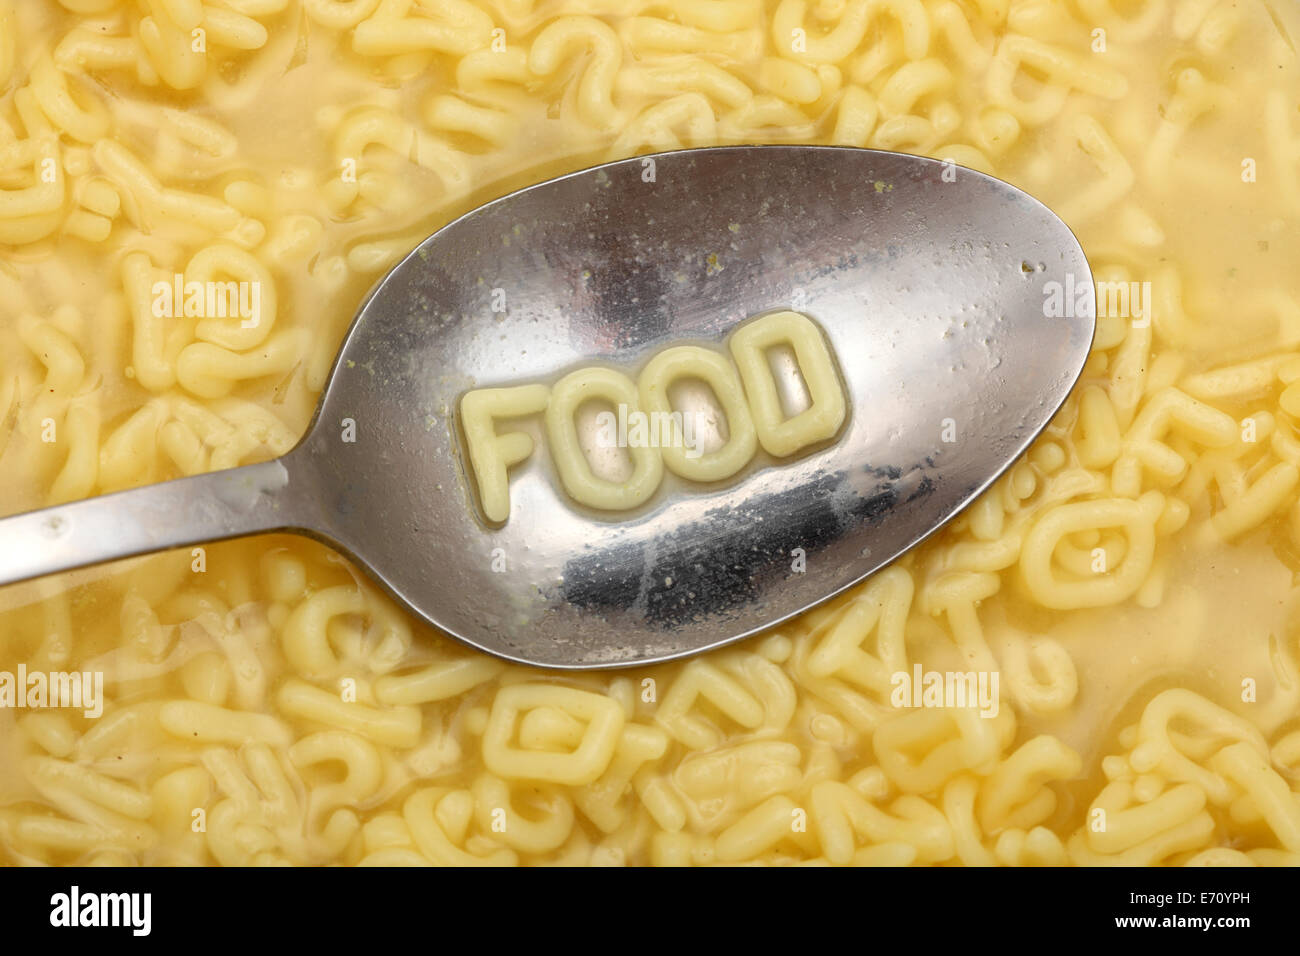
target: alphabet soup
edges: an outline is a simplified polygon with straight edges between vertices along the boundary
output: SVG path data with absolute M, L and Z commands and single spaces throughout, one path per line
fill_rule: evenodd
M 726 342 L 730 356 L 696 345 L 670 346 L 654 355 L 635 379 L 615 369 L 591 365 L 569 373 L 550 386 L 538 383 L 471 390 L 460 401 L 461 425 L 482 511 L 490 523 L 504 523 L 510 515 L 509 469 L 527 460 L 535 450 L 533 437 L 520 430 L 497 432 L 497 421 L 543 415 L 543 433 L 563 489 L 575 502 L 604 511 L 627 511 L 645 503 L 661 485 L 665 468 L 684 480 L 707 483 L 732 479 L 753 459 L 759 447 L 776 459 L 789 459 L 838 435 L 847 415 L 847 398 L 827 338 L 813 321 L 800 313 L 782 310 L 747 321 L 734 330 Z M 693 380 L 706 386 L 726 423 L 726 437 L 717 448 L 703 451 L 694 416 L 674 408 L 669 391 L 678 383 Z M 579 423 L 583 406 L 595 402 L 614 407 L 596 416 L 598 444 L 626 449 L 631 472 L 619 479 L 597 473 L 584 448 Z M 783 404 L 780 384 L 769 362 L 769 353 L 780 348 L 792 355 L 807 392 L 806 407 L 791 415 Z

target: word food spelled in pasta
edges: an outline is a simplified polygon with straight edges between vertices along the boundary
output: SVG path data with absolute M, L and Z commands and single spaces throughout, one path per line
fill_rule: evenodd
M 622 511 L 642 505 L 659 488 L 665 468 L 682 478 L 699 482 L 719 482 L 733 477 L 752 460 L 759 445 L 775 458 L 786 458 L 836 436 L 848 413 L 845 392 L 828 344 L 820 329 L 802 313 L 782 311 L 745 322 L 730 335 L 728 343 L 734 366 L 720 353 L 698 346 L 673 346 L 657 353 L 633 380 L 615 369 L 592 366 L 567 374 L 552 386 L 537 384 L 472 390 L 460 399 L 461 422 L 484 513 L 491 522 L 506 522 L 510 512 L 508 469 L 531 456 L 534 440 L 524 431 L 497 432 L 496 421 L 544 413 L 546 439 L 565 491 L 577 502 L 599 510 Z M 675 382 L 694 378 L 707 384 L 726 418 L 727 438 L 720 448 L 702 453 L 694 436 L 693 417 L 673 410 L 668 393 Z M 576 418 L 582 404 L 594 401 L 607 402 L 619 410 L 598 415 L 603 442 L 628 448 L 632 474 L 620 482 L 597 474 L 584 452 Z M 806 409 L 787 416 L 767 352 L 784 345 L 793 351 L 810 396 Z

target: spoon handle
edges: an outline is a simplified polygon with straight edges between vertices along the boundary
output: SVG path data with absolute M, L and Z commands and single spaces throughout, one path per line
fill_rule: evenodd
M 289 494 L 289 471 L 280 459 L 132 489 L 0 519 L 0 586 L 48 574 L 187 545 L 268 531 L 304 529 L 301 488 Z

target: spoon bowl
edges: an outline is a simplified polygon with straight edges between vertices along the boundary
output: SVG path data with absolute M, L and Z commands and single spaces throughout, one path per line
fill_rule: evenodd
M 1039 202 L 1000 180 L 944 162 L 895 153 L 831 147 L 767 146 L 685 150 L 613 162 L 518 191 L 469 213 L 430 236 L 372 289 L 346 337 L 313 421 L 298 447 L 274 461 L 183 479 L 0 520 L 0 584 L 163 548 L 265 531 L 294 531 L 320 539 L 350 555 L 414 613 L 471 646 L 514 661 L 557 668 L 617 667 L 672 659 L 735 641 L 780 623 L 859 582 L 940 528 L 1006 470 L 1049 422 L 1079 377 L 1095 331 L 1092 304 L 1055 317 L 1044 304 L 1051 289 L 1092 289 L 1088 261 L 1067 226 Z M 539 418 L 516 425 L 534 438 L 534 452 L 509 472 L 510 515 L 499 524 L 484 519 L 458 416 L 459 400 L 471 389 L 541 382 L 594 363 L 632 376 L 663 348 L 684 343 L 718 346 L 748 318 L 780 310 L 795 310 L 816 322 L 836 362 L 849 408 L 837 436 L 791 459 L 760 453 L 735 479 L 705 485 L 670 479 L 633 511 L 603 513 L 577 504 L 563 491 Z M 805 382 L 790 368 L 774 373 L 793 404 Z

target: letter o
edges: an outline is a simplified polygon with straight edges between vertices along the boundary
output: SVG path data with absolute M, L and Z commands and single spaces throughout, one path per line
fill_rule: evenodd
M 632 447 L 627 449 L 633 465 L 633 473 L 626 482 L 617 483 L 596 477 L 581 447 L 574 415 L 583 402 L 601 398 L 616 406 L 623 404 L 629 413 L 640 410 L 637 386 L 629 377 L 611 369 L 594 367 L 577 370 L 561 378 L 552 388 L 545 418 L 550 451 L 566 491 L 579 502 L 601 510 L 624 510 L 634 508 L 645 502 L 658 488 L 663 476 L 663 460 L 657 447 Z
M 682 478 L 703 482 L 718 481 L 732 476 L 751 460 L 757 448 L 757 435 L 739 376 L 729 361 L 719 354 L 697 346 L 680 346 L 667 349 L 654 356 L 641 372 L 638 381 L 641 404 L 653 422 L 656 414 L 671 415 L 673 411 L 668 394 L 669 387 L 679 379 L 687 377 L 699 378 L 710 386 L 725 414 L 729 433 L 727 443 L 721 448 L 695 458 L 688 457 L 685 447 L 661 447 L 662 456 L 667 467 Z

